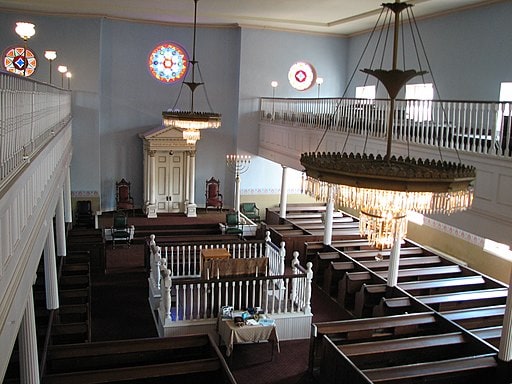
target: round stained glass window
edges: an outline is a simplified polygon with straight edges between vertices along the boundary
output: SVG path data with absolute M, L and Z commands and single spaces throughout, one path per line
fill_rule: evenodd
M 300 91 L 304 91 L 312 87 L 316 79 L 316 72 L 313 66 L 307 63 L 303 62 L 297 62 L 291 66 L 288 74 L 288 78 L 290 83 L 293 88 Z
M 183 47 L 175 43 L 162 43 L 155 48 L 149 55 L 148 64 L 149 69 L 153 77 L 162 82 L 167 83 L 172 83 L 181 79 L 185 76 L 189 66 L 189 62 L 187 53 Z
M 6 70 L 13 73 L 20 75 L 28 77 L 32 75 L 35 71 L 37 66 L 37 60 L 35 55 L 28 47 L 25 52 L 25 47 L 14 46 L 16 47 L 11 47 L 6 50 L 3 56 L 3 65 Z

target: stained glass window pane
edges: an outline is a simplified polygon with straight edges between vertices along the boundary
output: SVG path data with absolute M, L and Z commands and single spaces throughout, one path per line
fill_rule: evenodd
M 157 46 L 150 54 L 148 60 L 148 67 L 153 77 L 165 83 L 172 83 L 181 79 L 185 76 L 189 66 L 189 62 L 187 53 L 183 47 L 175 43 L 164 43 Z
M 28 47 L 25 54 L 25 47 L 14 46 L 14 47 L 7 48 L 3 56 L 3 66 L 5 70 L 15 73 L 19 75 L 25 75 L 27 77 L 31 76 L 35 71 L 37 67 L 37 59 L 34 53 Z

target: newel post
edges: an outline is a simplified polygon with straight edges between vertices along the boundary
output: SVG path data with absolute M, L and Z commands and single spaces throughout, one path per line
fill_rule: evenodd
M 285 242 L 281 242 L 280 245 L 280 249 L 279 254 L 280 258 L 279 273 L 280 275 L 284 275 L 285 273 L 285 259 L 286 255 Z M 298 251 L 297 253 L 297 258 L 298 256 Z
M 160 289 L 160 273 L 162 257 L 161 256 L 161 247 L 157 246 L 156 247 L 156 251 L 154 254 L 154 262 L 153 277 L 154 283 L 157 289 Z
M 311 314 L 311 302 L 312 286 L 313 272 L 312 268 L 312 264 L 313 263 L 309 262 L 306 265 L 306 277 L 305 298 L 305 305 L 304 310 L 305 314 Z
M 165 268 L 166 269 L 162 269 L 161 299 L 161 310 L 164 315 L 164 319 L 163 323 L 166 324 L 172 321 L 170 311 L 171 313 L 171 288 L 172 286 L 171 273 L 169 269 Z
M 299 251 L 294 251 L 292 254 L 293 259 L 292 260 L 291 266 L 292 270 L 292 274 L 295 275 L 297 274 L 297 265 L 300 265 L 299 258 L 298 260 L 299 255 Z M 296 278 L 292 278 L 291 300 L 292 304 L 296 302 L 298 286 Z
M 270 251 L 271 249 L 269 245 L 271 243 L 270 232 L 271 231 L 266 231 L 265 234 L 265 255 L 268 259 L 270 256 Z

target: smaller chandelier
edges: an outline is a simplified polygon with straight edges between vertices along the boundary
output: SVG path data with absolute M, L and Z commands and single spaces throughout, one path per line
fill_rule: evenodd
M 200 131 L 195 129 L 185 129 L 183 132 L 183 139 L 185 139 L 188 145 L 189 144 L 194 145 L 199 139 L 200 141 Z
M 183 130 L 183 138 L 189 144 L 194 145 L 200 138 L 200 130 L 204 129 L 217 128 L 221 127 L 221 114 L 212 112 L 198 112 L 194 110 L 194 93 L 198 87 L 205 84 L 201 81 L 196 81 L 195 77 L 197 61 L 195 53 L 196 49 L 197 12 L 197 4 L 198 0 L 194 0 L 194 14 L 193 37 L 193 56 L 190 62 L 191 66 L 191 77 L 190 81 L 183 81 L 184 85 L 188 86 L 191 92 L 191 107 L 189 111 L 184 111 L 178 110 L 174 107 L 169 110 L 162 112 L 163 125 L 167 127 L 179 128 Z M 176 106 L 179 99 L 180 92 L 174 106 Z M 206 96 L 207 102 L 208 97 Z

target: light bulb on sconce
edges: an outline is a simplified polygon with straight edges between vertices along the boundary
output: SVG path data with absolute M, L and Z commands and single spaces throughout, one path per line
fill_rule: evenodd
M 61 65 L 57 68 L 61 75 L 61 88 L 65 87 L 64 86 L 64 77 L 66 72 L 68 71 L 67 66 Z
M 317 87 L 317 98 L 321 97 L 320 96 L 320 88 L 324 81 L 325 80 L 321 77 L 317 77 L 316 81 Z
M 23 59 L 23 76 L 26 76 L 26 69 L 28 65 L 27 58 L 27 40 L 33 36 L 35 32 L 34 24 L 25 22 L 16 22 L 15 32 L 24 40 Z
M 57 56 L 56 51 L 52 50 L 46 50 L 44 54 L 45 58 L 49 61 L 49 82 L 51 85 L 52 81 L 52 63 L 56 58 Z
M 67 85 L 69 91 L 70 88 L 70 83 L 72 75 L 72 73 L 68 71 L 65 75 L 67 79 Z

